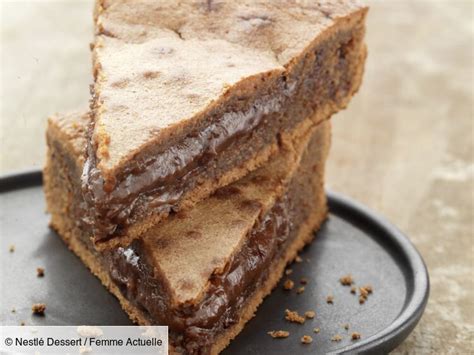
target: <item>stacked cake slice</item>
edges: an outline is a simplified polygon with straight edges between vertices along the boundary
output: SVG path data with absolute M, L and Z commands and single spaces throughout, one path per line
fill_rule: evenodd
M 88 134 L 88 149 L 83 181 L 86 205 L 84 221 L 88 223 L 98 248 L 118 244 L 125 245 L 174 211 L 189 208 L 219 188 L 237 180 L 269 159 L 270 155 L 278 153 L 278 137 L 283 132 L 303 132 L 344 107 L 360 85 L 366 51 L 363 40 L 366 9 L 352 1 L 328 0 L 319 2 L 282 0 L 264 1 L 194 1 L 113 0 L 98 1 L 95 14 L 96 38 L 93 46 L 94 76 L 92 112 L 92 126 Z
M 211 197 L 198 203 L 193 209 L 173 215 L 151 229 L 127 247 L 120 247 L 101 252 L 96 251 L 88 233 L 77 223 L 81 196 L 80 178 L 84 162 L 81 154 L 85 145 L 84 132 L 87 119 L 79 114 L 50 118 L 48 133 L 49 152 L 44 181 L 52 219 L 51 224 L 67 244 L 118 299 L 131 318 L 140 324 L 160 324 L 169 326 L 170 342 L 177 350 L 192 353 L 199 351 L 214 353 L 224 348 L 254 314 L 256 308 L 279 280 L 287 263 L 293 259 L 301 248 L 312 239 L 314 230 L 318 229 L 326 215 L 326 203 L 323 186 L 324 164 L 330 144 L 330 124 L 325 121 L 297 139 L 298 143 L 292 146 L 290 141 L 272 161 L 236 182 L 220 189 Z
M 292 1 L 98 1 L 95 14 L 96 38 L 93 46 L 94 76 L 92 111 L 81 114 L 57 115 L 49 119 L 47 135 L 48 153 L 44 177 L 45 191 L 52 226 L 67 244 L 118 299 L 132 320 L 140 324 L 169 325 L 171 350 L 180 353 L 218 353 L 236 336 L 280 278 L 285 266 L 312 237 L 327 214 L 323 183 L 325 162 L 330 144 L 330 115 L 345 107 L 360 85 L 366 51 L 363 41 L 366 8 L 353 1 L 296 2 Z

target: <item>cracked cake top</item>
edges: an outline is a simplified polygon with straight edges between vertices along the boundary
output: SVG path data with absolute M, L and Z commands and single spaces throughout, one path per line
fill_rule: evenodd
M 246 99 L 258 85 L 271 85 L 271 78 L 282 75 L 311 44 L 322 39 L 338 23 L 344 25 L 354 13 L 365 13 L 367 8 L 352 0 L 299 1 L 295 0 L 253 1 L 195 1 L 106 0 L 97 2 L 95 11 L 96 37 L 93 49 L 95 83 L 93 89 L 93 119 L 95 123 L 91 136 L 97 164 L 105 178 L 112 176 L 129 160 L 147 146 L 169 142 L 201 125 L 207 112 L 223 103 L 232 96 Z

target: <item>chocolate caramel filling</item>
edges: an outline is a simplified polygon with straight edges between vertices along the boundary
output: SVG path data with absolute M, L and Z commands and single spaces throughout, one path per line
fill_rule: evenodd
M 220 332 L 239 321 L 239 312 L 244 306 L 246 302 L 268 277 L 272 262 L 279 257 L 296 236 L 293 224 L 289 197 L 283 197 L 260 220 L 254 229 L 250 232 L 242 249 L 229 260 L 224 272 L 211 275 L 209 286 L 202 302 L 195 304 L 187 304 L 174 308 L 170 305 L 165 286 L 153 274 L 153 268 L 147 261 L 146 252 L 142 249 L 139 239 L 127 248 L 119 248 L 114 251 L 107 251 L 107 260 L 110 277 L 126 298 L 145 313 L 151 323 L 169 325 L 171 343 L 180 351 L 191 354 L 206 354 Z
M 122 174 L 123 178 L 117 182 L 113 188 L 108 187 L 97 168 L 92 168 L 92 159 L 87 159 L 84 170 L 86 182 L 86 197 L 94 202 L 99 215 L 105 214 L 107 218 L 106 223 L 102 223 L 103 219 L 93 221 L 86 219 L 87 224 L 93 223 L 95 235 L 108 239 L 104 233 L 111 234 L 136 221 L 131 216 L 135 204 L 139 202 L 145 203 L 150 208 L 158 210 L 169 210 L 176 206 L 180 198 L 192 185 L 187 183 L 192 179 L 191 175 L 199 170 L 211 160 L 237 140 L 251 132 L 259 126 L 264 118 L 272 114 L 278 114 L 285 97 L 290 96 L 293 90 L 287 86 L 282 89 L 283 94 L 278 97 L 266 96 L 256 101 L 247 111 L 235 112 L 225 112 L 222 116 L 199 132 L 194 132 L 185 137 L 183 141 L 162 152 L 154 154 L 147 159 L 136 159 Z M 175 188 L 171 187 L 180 179 L 183 186 Z M 92 156 L 90 149 L 87 155 Z M 109 220 L 116 221 L 108 224 Z
M 266 147 L 276 143 L 278 135 L 283 131 L 291 130 L 318 109 L 333 113 L 336 107 L 341 108 L 348 97 L 356 88 L 354 83 L 361 54 L 363 28 L 362 24 L 355 30 L 338 32 L 315 47 L 313 51 L 307 53 L 285 76 L 281 76 L 278 81 L 257 92 L 257 99 L 250 101 L 245 97 L 231 97 L 225 106 L 214 109 L 203 122 L 179 142 L 174 142 L 166 148 L 154 146 L 135 156 L 113 181 L 105 181 L 96 165 L 96 159 L 93 147 L 89 143 L 86 163 L 83 172 L 83 193 L 86 205 L 82 214 L 82 222 L 92 230 L 96 242 L 104 242 L 113 237 L 127 234 L 129 226 L 155 214 L 168 213 L 179 209 L 181 199 L 204 180 L 216 181 L 227 172 L 251 159 Z

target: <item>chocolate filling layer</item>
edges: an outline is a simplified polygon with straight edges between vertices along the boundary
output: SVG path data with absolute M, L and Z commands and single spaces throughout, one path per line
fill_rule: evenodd
M 354 82 L 360 66 L 363 31 L 363 24 L 356 30 L 340 31 L 310 52 L 284 76 L 280 77 L 271 89 L 260 92 L 257 99 L 252 101 L 245 97 L 231 98 L 224 108 L 218 107 L 204 120 L 201 127 L 188 134 L 184 140 L 163 150 L 163 147 L 152 147 L 132 159 L 128 166 L 118 175 L 116 181 L 105 181 L 97 168 L 93 147 L 89 145 L 83 176 L 83 192 L 87 207 L 82 214 L 83 223 L 91 228 L 97 242 L 105 241 L 113 237 L 127 234 L 129 226 L 155 214 L 166 213 L 179 209 L 181 199 L 204 180 L 216 181 L 226 173 L 250 160 L 266 147 L 277 142 L 279 132 L 292 129 L 319 109 L 328 108 L 331 113 L 342 107 L 346 99 L 357 89 Z
M 191 173 L 200 169 L 239 138 L 248 134 L 261 124 L 263 119 L 272 114 L 277 114 L 281 109 L 281 105 L 293 90 L 287 85 L 282 91 L 282 95 L 276 97 L 266 96 L 256 101 L 246 112 L 227 112 L 200 132 L 195 132 L 185 137 L 183 141 L 171 147 L 165 151 L 143 160 L 138 159 L 121 174 L 125 177 L 112 187 L 107 184 L 101 176 L 100 170 L 92 167 L 92 159 L 87 159 L 84 170 L 87 200 L 94 202 L 99 215 L 106 213 L 107 221 L 95 220 L 95 235 L 107 238 L 103 233 L 112 234 L 125 225 L 131 224 L 131 212 L 141 196 L 142 203 L 146 199 L 145 195 L 153 197 L 146 200 L 148 208 L 167 210 L 171 208 L 177 204 L 179 199 L 186 190 L 184 186 L 191 178 Z M 180 179 L 183 186 L 176 188 L 169 188 L 177 183 Z M 85 222 L 91 225 L 94 221 L 87 218 Z M 107 223 L 110 218 L 115 223 Z M 94 155 L 90 150 L 89 155 Z
M 282 198 L 259 222 L 257 226 L 251 231 L 244 246 L 228 263 L 224 272 L 211 275 L 210 285 L 202 302 L 197 304 L 183 305 L 178 308 L 171 308 L 164 285 L 153 274 L 153 269 L 147 261 L 146 253 L 142 249 L 139 241 L 135 241 L 130 247 L 108 252 L 107 261 L 110 275 L 126 298 L 148 315 L 150 322 L 160 324 L 168 324 L 170 331 L 170 337 L 174 346 L 191 354 L 206 354 L 220 332 L 239 321 L 239 312 L 249 298 L 262 284 L 266 280 L 271 269 L 271 263 L 277 259 L 296 236 L 290 217 L 290 203 L 288 198 Z

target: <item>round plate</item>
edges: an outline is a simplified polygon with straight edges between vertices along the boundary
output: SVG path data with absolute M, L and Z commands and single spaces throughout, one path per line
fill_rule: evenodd
M 330 217 L 317 234 L 315 241 L 301 253 L 302 262 L 288 266 L 294 271 L 287 277 L 296 282 L 293 291 L 283 291 L 282 284 L 285 277 L 259 308 L 256 315 L 223 353 L 228 354 L 244 353 L 248 354 L 329 353 L 386 353 L 393 349 L 405 339 L 418 322 L 424 310 L 429 294 L 429 280 L 427 270 L 419 253 L 403 234 L 384 219 L 357 203 L 334 192 L 328 192 Z M 41 172 L 31 172 L 6 176 L 0 179 L 1 274 L 0 285 L 1 298 L 0 317 L 2 325 L 18 325 L 22 321 L 32 325 L 125 325 L 131 323 L 117 301 L 67 248 L 48 226 L 49 217 L 45 212 L 44 198 L 41 187 Z M 350 293 L 350 287 L 341 285 L 338 278 L 351 273 L 357 286 L 372 285 L 374 291 L 364 304 L 359 304 L 358 296 Z M 301 314 L 309 310 L 316 311 L 316 317 L 308 320 L 302 325 L 284 321 L 284 309 L 296 310 Z M 31 316 L 31 304 L 44 301 L 47 305 L 46 317 Z M 273 339 L 266 333 L 272 330 L 288 330 L 291 336 L 284 339 Z M 296 292 L 302 278 L 309 280 L 302 294 Z M 300 339 L 305 334 L 313 337 L 312 344 L 301 344 Z M 45 267 L 45 278 L 36 277 L 36 267 Z M 361 333 L 360 340 L 351 340 L 352 331 Z M 325 299 L 330 295 L 334 297 L 333 304 L 328 304 Z M 338 334 L 343 339 L 337 342 L 331 339 Z M 15 252 L 9 252 L 9 245 L 15 245 Z M 320 328 L 319 334 L 314 332 L 313 328 Z

